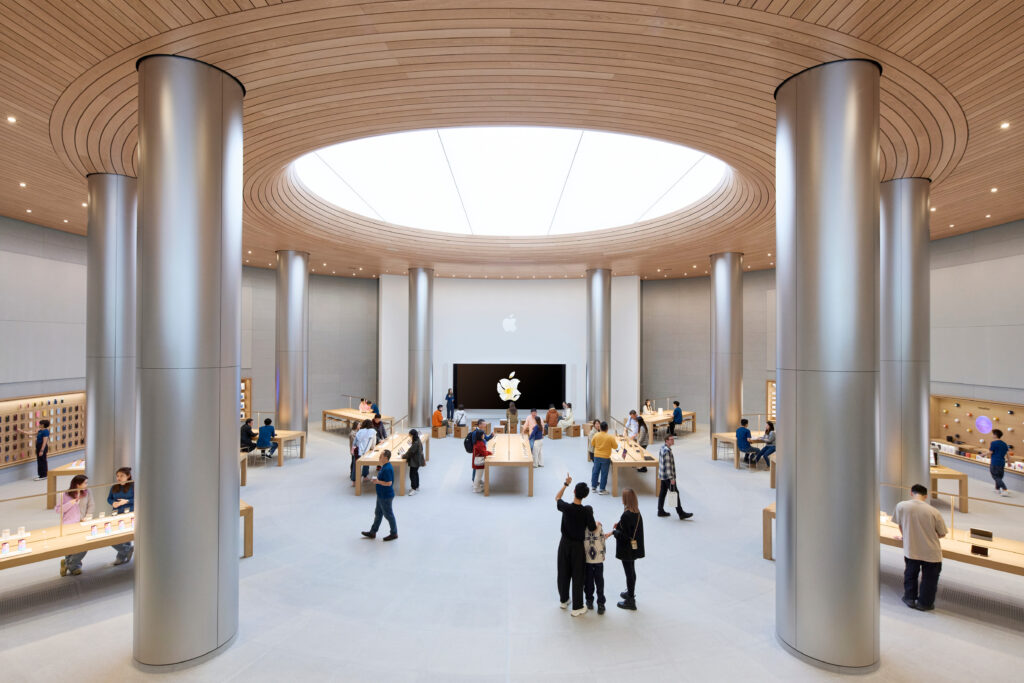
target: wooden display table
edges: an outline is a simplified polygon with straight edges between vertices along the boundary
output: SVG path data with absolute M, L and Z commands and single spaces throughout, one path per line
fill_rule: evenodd
M 736 469 L 740 469 L 740 452 L 737 446 L 737 440 L 735 432 L 727 432 L 723 433 L 712 433 L 712 441 L 711 460 L 718 460 L 718 448 L 719 442 L 730 444 L 732 448 L 734 456 L 734 465 Z M 760 431 L 751 431 L 751 440 L 763 437 L 764 432 Z
M 611 495 L 618 496 L 618 486 L 619 470 L 623 468 L 634 468 L 651 467 L 655 473 L 655 491 L 657 495 L 660 482 L 657 478 L 658 459 L 633 440 L 620 436 L 618 445 L 611 453 Z
M 393 485 L 398 484 L 397 495 L 406 495 L 406 476 L 408 464 L 404 456 L 411 444 L 411 437 L 407 434 L 393 434 L 376 445 L 371 451 L 357 459 L 356 466 L 356 485 L 354 489 L 355 495 L 361 495 L 363 483 L 359 474 L 361 467 L 377 467 L 382 465 L 382 452 L 389 449 L 392 453 L 391 463 L 395 473 L 395 481 Z M 423 444 L 425 460 L 429 462 L 430 438 L 426 435 L 421 435 L 420 439 Z
M 490 491 L 489 480 L 491 467 L 525 467 L 528 472 L 528 496 L 533 497 L 534 479 L 533 460 L 528 441 L 523 435 L 515 434 L 511 435 L 496 435 L 488 444 L 488 449 L 494 454 L 486 457 L 483 473 L 484 479 L 484 495 L 489 496 Z
M 247 468 L 248 458 L 250 454 L 250 451 L 242 450 L 239 453 L 240 479 L 240 486 L 246 486 L 247 482 Z
M 958 481 L 958 499 L 957 506 L 959 511 L 963 513 L 967 513 L 969 508 L 968 485 L 967 475 L 956 470 L 943 466 L 930 467 L 930 487 L 932 498 L 938 497 L 938 480 L 943 479 L 950 479 Z
M 306 432 L 287 430 L 278 430 L 271 441 L 278 444 L 277 459 L 278 457 L 278 467 L 283 467 L 284 457 L 284 447 L 286 443 L 297 439 L 300 443 L 300 459 L 304 459 L 306 452 Z
M 80 553 L 135 540 L 135 530 L 128 528 L 124 531 L 114 531 L 110 534 L 90 535 L 91 526 L 75 523 L 30 531 L 28 539 L 29 550 L 25 552 L 17 552 L 13 549 L 9 555 L 0 556 L 0 570 Z M 251 557 L 253 553 L 253 507 L 244 501 L 240 501 L 239 514 L 243 521 L 243 557 Z M 116 521 L 127 516 L 104 517 L 103 523 L 109 520 Z M 100 523 L 99 518 L 94 518 L 94 522 Z M 16 541 L 12 541 L 12 547 L 16 547 Z
M 362 412 L 357 409 L 345 408 L 340 409 L 330 409 L 322 411 L 322 431 L 328 431 L 327 426 L 328 420 L 346 423 L 360 423 L 365 420 L 372 420 L 374 413 L 370 412 Z M 390 433 L 394 430 L 393 426 L 394 420 L 393 416 L 388 416 L 382 415 L 380 420 L 388 425 L 387 431 Z
M 85 475 L 85 462 L 83 458 L 57 468 L 49 469 L 47 475 L 47 484 L 46 509 L 54 509 L 56 504 L 56 494 L 58 489 L 57 482 L 57 477 L 68 476 L 72 477 L 80 474 Z
M 943 558 L 962 562 L 1022 576 L 1024 576 L 1024 542 L 995 537 L 992 541 L 981 541 L 970 538 L 969 530 L 955 529 L 940 540 Z M 772 520 L 776 518 L 776 504 L 773 503 L 763 509 L 763 557 L 768 560 L 773 560 Z M 888 520 L 879 522 L 879 535 L 881 544 L 902 548 L 903 544 L 898 525 Z M 987 547 L 989 553 L 987 557 L 973 554 L 970 549 L 975 545 Z
M 652 438 L 657 427 L 666 427 L 673 421 L 672 411 L 663 411 L 665 412 L 645 413 L 641 414 L 649 428 Z M 682 411 L 682 421 L 684 424 L 689 422 L 690 432 L 696 432 L 696 412 L 692 411 Z M 625 424 L 628 422 L 628 417 L 622 423 Z

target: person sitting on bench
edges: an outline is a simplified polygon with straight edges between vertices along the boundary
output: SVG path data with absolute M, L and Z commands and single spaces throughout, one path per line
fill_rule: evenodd
M 256 449 L 256 434 L 252 427 L 253 422 L 252 418 L 247 418 L 242 425 L 240 435 L 240 450 L 249 453 Z
M 750 464 L 752 455 L 755 459 L 761 454 L 761 450 L 754 447 L 750 444 L 751 433 L 748 427 L 749 421 L 745 418 L 741 420 L 741 425 L 736 431 L 736 439 L 737 449 L 744 454 L 743 463 Z
M 278 443 L 271 441 L 276 435 L 276 431 L 272 424 L 272 418 L 265 418 L 264 425 L 259 428 L 259 432 L 256 447 L 261 450 L 261 454 L 265 457 L 272 457 L 278 448 Z M 268 454 L 265 450 L 270 449 Z

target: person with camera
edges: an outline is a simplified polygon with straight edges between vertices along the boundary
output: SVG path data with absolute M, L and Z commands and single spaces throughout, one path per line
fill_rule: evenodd
M 560 540 L 557 557 L 557 585 L 562 609 L 568 609 L 570 602 L 570 585 L 571 589 L 572 607 L 571 616 L 575 617 L 585 614 L 587 609 L 584 603 L 584 589 L 586 556 L 584 545 L 586 531 L 595 531 L 597 527 L 592 506 L 583 506 L 582 502 L 589 494 L 589 487 L 581 481 L 574 487 L 574 500 L 568 504 L 562 498 L 566 489 L 572 482 L 571 476 L 567 473 L 564 483 L 556 496 L 556 507 L 562 515 Z

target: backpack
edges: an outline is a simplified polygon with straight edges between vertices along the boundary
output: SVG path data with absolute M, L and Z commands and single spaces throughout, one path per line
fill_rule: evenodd
M 467 453 L 473 453 L 474 442 L 473 437 L 473 432 L 470 432 L 464 440 L 464 446 Z

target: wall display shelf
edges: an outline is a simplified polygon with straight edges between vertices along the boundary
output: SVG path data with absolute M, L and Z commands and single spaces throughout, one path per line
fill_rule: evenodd
M 245 377 L 240 380 L 240 413 L 239 418 L 241 422 L 251 417 L 252 391 L 252 378 Z
M 966 461 L 988 468 L 989 464 L 988 452 L 989 444 L 994 438 L 992 429 L 1000 429 L 1003 433 L 1002 440 L 1010 446 L 1006 471 L 1024 476 L 1024 439 L 1021 434 L 1024 429 L 1024 405 L 973 398 L 933 395 L 930 399 L 930 431 L 933 451 L 943 456 Z M 954 443 L 949 442 L 948 437 L 952 437 Z
M 35 436 L 40 419 L 50 419 L 50 434 L 49 457 L 85 448 L 86 428 L 86 398 L 84 392 L 72 393 L 32 396 L 0 401 L 0 468 L 21 464 L 35 459 Z M 29 431 L 31 435 L 22 434 L 20 430 Z
M 766 380 L 766 420 L 776 421 L 776 380 Z

